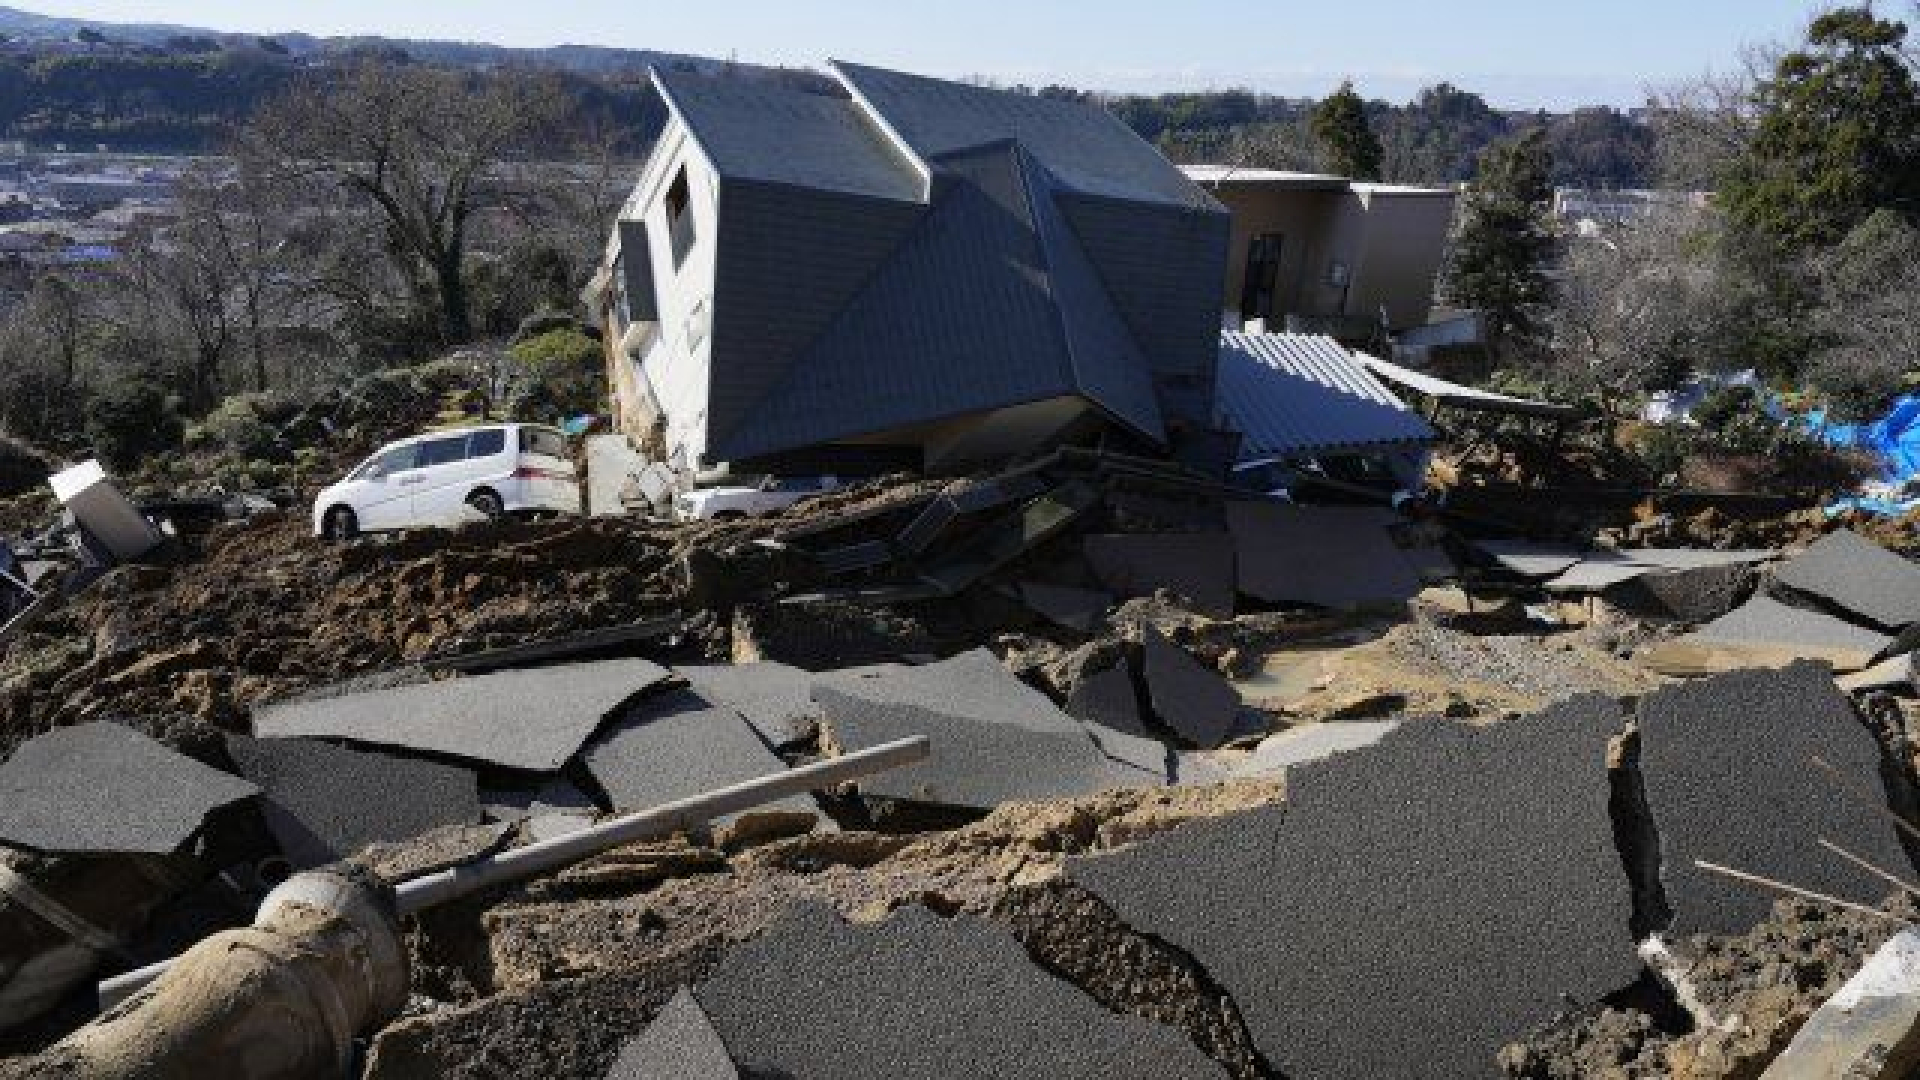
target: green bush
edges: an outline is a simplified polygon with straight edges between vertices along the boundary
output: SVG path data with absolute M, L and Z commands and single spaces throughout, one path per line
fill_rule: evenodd
M 1693 448 L 1693 439 L 1689 430 L 1679 424 L 1659 424 L 1646 427 L 1639 432 L 1636 448 L 1648 472 L 1658 480 L 1679 474 Z
M 98 456 L 112 469 L 129 470 L 148 457 L 179 448 L 184 435 L 184 426 L 165 388 L 158 383 L 144 378 L 129 378 L 102 389 L 87 403 L 85 414 L 85 426 L 88 438 Z
M 285 414 L 279 403 L 265 395 L 246 394 L 229 397 L 205 417 L 189 438 L 190 447 L 203 440 L 241 460 L 274 460 L 283 457 L 287 449 L 275 424 L 269 421 L 270 416 Z
M 0 498 L 10 497 L 39 487 L 50 474 L 49 464 L 42 456 L 24 443 L 0 435 Z
M 513 416 L 525 420 L 542 420 L 598 412 L 603 399 L 603 358 L 600 345 L 576 326 L 568 326 L 536 335 L 513 346 L 509 353 L 517 368 L 509 404 Z

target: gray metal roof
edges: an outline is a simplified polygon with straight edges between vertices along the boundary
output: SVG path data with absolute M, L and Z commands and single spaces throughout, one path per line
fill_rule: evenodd
M 1241 460 L 1371 451 L 1391 446 L 1431 441 L 1436 435 L 1426 421 L 1405 406 L 1332 338 L 1318 335 L 1264 335 L 1222 334 L 1216 405 L 1223 423 L 1243 433 Z
M 1001 140 L 1017 139 L 1071 190 L 1121 199 L 1219 211 L 1219 204 L 1117 118 L 1097 106 L 1020 94 L 837 61 L 832 65 L 850 88 L 925 162 Z
M 688 127 L 716 170 L 724 177 L 759 180 L 889 199 L 917 201 L 923 197 L 923 183 L 916 168 L 854 102 L 755 81 L 721 78 L 656 69 L 654 73 L 671 106 Z
M 741 460 L 793 446 L 903 428 L 936 420 L 1072 395 L 1083 395 L 1143 435 L 1160 440 L 1164 431 L 1146 360 L 1093 265 L 1052 201 L 1055 179 L 1019 144 L 1003 142 L 949 158 L 936 182 L 934 209 L 816 341 L 789 364 L 785 377 L 712 449 L 716 459 Z

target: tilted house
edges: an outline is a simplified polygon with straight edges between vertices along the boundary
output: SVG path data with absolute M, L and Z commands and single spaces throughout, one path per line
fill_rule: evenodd
M 671 118 L 617 224 L 598 296 L 619 425 L 685 480 L 702 471 L 787 472 L 950 466 L 1036 447 L 1078 431 L 1113 430 L 1143 447 L 1172 445 L 1210 429 L 1228 218 L 1222 207 L 1116 119 L 1097 108 L 846 64 L 833 65 L 847 98 L 801 92 L 763 81 L 653 72 Z

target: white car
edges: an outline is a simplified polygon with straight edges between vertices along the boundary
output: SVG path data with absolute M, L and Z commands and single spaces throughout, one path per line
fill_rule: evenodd
M 363 532 L 455 525 L 461 522 L 513 514 L 558 513 L 581 514 L 581 495 L 565 436 L 554 427 L 502 424 L 434 432 L 389 444 L 360 464 L 343 480 L 324 490 L 315 501 L 312 520 L 315 535 L 341 543 Z
M 768 478 L 756 486 L 726 486 L 697 489 L 680 495 L 675 502 L 676 515 L 682 520 L 726 519 L 771 514 L 811 497 L 839 488 L 841 484 L 835 476 Z

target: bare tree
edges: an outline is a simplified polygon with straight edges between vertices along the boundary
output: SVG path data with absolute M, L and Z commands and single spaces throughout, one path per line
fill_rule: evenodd
M 532 158 L 535 147 L 552 144 L 568 124 L 568 101 L 553 76 L 518 72 L 471 73 L 366 60 L 345 71 L 306 79 L 260 111 L 242 134 L 242 152 L 263 167 L 331 178 L 346 192 L 370 205 L 384 224 L 384 248 L 409 285 L 420 309 L 432 312 L 444 342 L 458 344 L 471 336 L 467 270 L 469 226 L 478 210 L 501 202 L 503 188 L 517 179 L 508 164 Z
M 1608 439 L 1628 403 L 1697 367 L 1713 366 L 1712 352 L 1726 301 L 1713 265 L 1717 232 L 1705 211 L 1674 209 L 1604 236 L 1583 238 L 1569 244 L 1550 320 L 1553 360 L 1568 380 L 1597 400 Z
M 1655 132 L 1655 174 L 1664 186 L 1690 190 L 1712 190 L 1746 150 L 1754 128 L 1754 78 L 1745 70 L 1732 75 L 1705 75 L 1655 88 L 1650 94 Z

